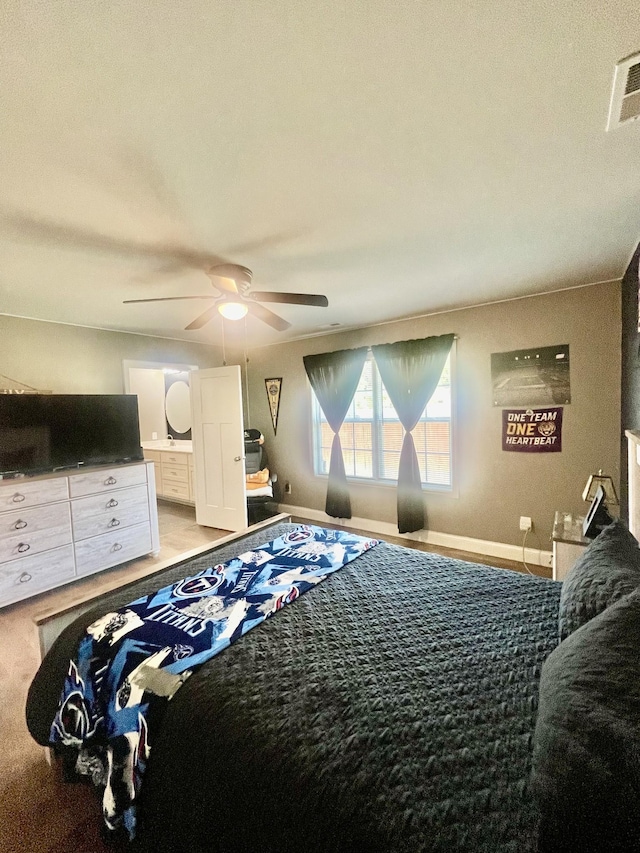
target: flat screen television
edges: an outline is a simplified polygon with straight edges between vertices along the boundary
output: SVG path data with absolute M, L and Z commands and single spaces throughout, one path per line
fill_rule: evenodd
M 0 477 L 38 474 L 57 470 L 128 462 L 144 459 L 140 443 L 137 395 L 76 395 L 0 394 Z

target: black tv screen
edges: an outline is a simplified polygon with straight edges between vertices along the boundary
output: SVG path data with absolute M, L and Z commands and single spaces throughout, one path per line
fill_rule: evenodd
M 31 475 L 60 469 L 119 463 L 143 459 L 143 453 L 140 444 L 137 395 L 76 395 L 0 394 L 0 477 L 21 474 Z

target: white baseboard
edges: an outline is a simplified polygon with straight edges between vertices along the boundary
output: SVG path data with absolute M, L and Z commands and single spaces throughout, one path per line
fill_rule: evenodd
M 523 562 L 523 550 L 521 546 L 426 530 L 422 530 L 406 534 L 399 534 L 396 526 L 390 523 L 364 518 L 338 519 L 328 516 L 325 512 L 304 507 L 280 504 L 278 508 L 280 512 L 322 523 L 327 522 L 347 527 L 359 528 L 381 537 L 388 536 L 417 541 L 467 552 L 519 562 Z M 527 564 L 542 566 L 548 568 L 552 566 L 552 552 L 531 548 L 524 548 L 524 557 Z

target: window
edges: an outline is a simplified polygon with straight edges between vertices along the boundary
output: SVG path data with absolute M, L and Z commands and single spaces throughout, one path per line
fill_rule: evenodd
M 369 355 L 365 363 L 359 384 L 340 432 L 346 474 L 348 478 L 393 482 L 397 481 L 400 455 L 404 431 L 396 412 L 384 388 L 373 357 Z M 423 485 L 432 488 L 449 490 L 452 486 L 452 409 L 451 372 L 452 350 L 443 369 L 438 385 L 413 432 L 414 441 Z M 313 429 L 315 474 L 328 475 L 333 434 L 313 394 Z

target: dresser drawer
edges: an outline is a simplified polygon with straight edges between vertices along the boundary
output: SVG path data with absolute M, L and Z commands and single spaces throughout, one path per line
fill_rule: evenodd
M 123 527 L 127 527 L 142 523 L 150 518 L 146 484 L 105 494 L 93 495 L 89 497 L 76 499 L 71 502 L 71 513 L 73 525 L 74 539 L 83 539 Z
M 0 514 L 0 563 L 39 553 L 46 550 L 71 543 L 72 539 L 69 504 L 65 502 L 42 506 L 21 511 Z
M 75 579 L 73 549 L 70 544 L 50 551 L 0 565 L 0 605 L 6 605 L 43 591 L 48 590 Z
M 171 480 L 172 481 L 184 483 L 188 483 L 189 475 L 187 466 L 180 467 L 168 465 L 163 463 L 162 468 L 162 475 L 163 481 Z
M 93 494 L 109 492 L 118 489 L 146 483 L 146 468 L 144 464 L 98 469 L 69 477 L 69 486 L 71 497 L 76 497 Z
M 151 538 L 149 522 L 142 524 L 83 540 L 75 543 L 76 572 L 78 576 L 88 575 L 146 554 L 151 551 Z
M 56 503 L 23 509 L 17 509 L 11 512 L 0 513 L 0 544 L 8 537 L 21 533 L 26 536 L 42 531 L 57 527 L 68 526 L 69 522 L 69 504 L 66 500 L 64 503 Z
M 162 451 L 162 460 L 163 466 L 167 465 L 172 466 L 187 466 L 188 461 L 192 454 L 188 453 Z
M 182 500 L 188 501 L 190 497 L 189 483 L 181 483 L 163 479 L 162 495 L 166 497 L 176 497 Z
M 66 477 L 62 476 L 58 478 L 31 481 L 23 480 L 2 481 L 0 488 L 0 512 L 33 506 L 56 501 L 62 501 L 68 499 L 68 482 Z

